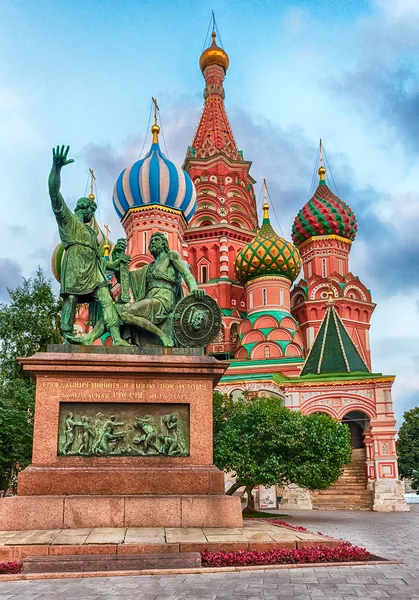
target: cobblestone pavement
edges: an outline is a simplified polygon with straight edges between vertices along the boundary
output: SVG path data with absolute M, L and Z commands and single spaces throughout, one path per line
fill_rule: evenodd
M 326 598 L 330 600 L 389 598 L 404 600 L 419 600 L 419 506 L 412 506 L 412 513 L 379 513 L 351 511 L 301 511 L 292 513 L 292 524 L 301 524 L 312 530 L 336 537 L 347 539 L 356 544 L 366 546 L 371 552 L 384 557 L 401 559 L 404 563 L 399 565 L 352 567 L 310 568 L 206 574 L 103 578 L 70 580 L 66 579 L 0 583 L 0 600 L 114 600 L 197 600 L 201 599 L 224 600 L 270 600 L 299 598 L 307 600 Z

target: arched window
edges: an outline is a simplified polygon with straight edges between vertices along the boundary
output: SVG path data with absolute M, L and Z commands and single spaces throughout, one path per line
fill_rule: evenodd
M 284 291 L 281 287 L 280 292 L 280 305 L 283 306 L 284 304 Z
M 143 233 L 143 253 L 146 254 L 148 249 L 148 233 L 149 232 L 145 231 Z
M 269 346 L 265 346 L 264 349 L 264 357 L 265 359 L 269 359 L 270 357 L 270 350 Z
M 253 308 L 253 292 L 250 292 L 249 295 L 249 308 Z
M 239 336 L 238 331 L 238 325 L 237 323 L 233 323 L 230 329 L 230 342 L 232 345 L 236 345 Z
M 203 283 L 207 283 L 208 279 L 208 274 L 207 265 L 206 267 L 205 265 L 201 267 L 201 282 Z
M 322 277 L 327 277 L 327 271 L 326 258 L 322 258 Z
M 263 288 L 262 291 L 262 302 L 263 306 L 266 306 L 267 304 L 267 293 L 266 288 Z
M 339 271 L 340 274 L 343 275 L 343 263 L 342 259 L 338 259 Z
M 308 277 L 310 278 L 312 275 L 312 265 L 311 261 L 310 261 L 307 266 L 308 266 Z

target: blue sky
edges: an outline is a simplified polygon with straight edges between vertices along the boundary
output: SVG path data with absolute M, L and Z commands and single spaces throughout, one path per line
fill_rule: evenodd
M 355 210 L 360 229 L 351 253 L 351 270 L 371 289 L 376 306 L 371 331 L 374 370 L 398 375 L 393 394 L 396 415 L 419 403 L 419 351 L 417 341 L 419 329 L 419 239 L 414 228 L 419 224 L 419 2 L 415 0 L 307 0 L 187 1 L 45 0 L 4 0 L 0 4 L 0 188 L 2 247 L 0 258 L 0 301 L 7 300 L 6 286 L 17 286 L 22 275 L 31 277 L 38 263 L 49 272 L 50 255 L 58 239 L 46 189 L 52 145 L 67 143 L 76 162 L 63 174 L 63 192 L 71 206 L 85 191 L 89 166 L 96 170 L 101 222 L 110 224 L 114 238 L 122 232 L 111 204 L 112 185 L 120 170 L 139 156 L 146 134 L 152 95 L 158 98 L 169 158 L 181 163 L 192 137 L 202 108 L 203 80 L 198 65 L 213 8 L 230 65 L 225 84 L 227 110 L 240 148 L 253 163 L 252 174 L 257 179 L 256 196 L 266 176 L 282 230 L 289 239 L 293 217 L 309 196 L 319 137 L 323 139 L 339 195 Z

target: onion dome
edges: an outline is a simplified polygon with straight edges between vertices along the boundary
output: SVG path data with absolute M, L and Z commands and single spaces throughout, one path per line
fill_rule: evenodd
M 152 145 L 147 155 L 122 171 L 116 181 L 113 193 L 113 201 L 114 207 L 121 220 L 125 217 L 129 210 L 149 207 L 157 205 L 169 211 L 181 212 L 187 221 L 191 220 L 196 208 L 196 192 L 194 184 L 187 173 L 164 156 L 159 146 L 158 137 L 161 128 L 155 122 L 151 129 L 153 136 Z
M 212 33 L 212 42 L 210 46 L 203 51 L 200 58 L 200 63 L 199 61 L 201 71 L 204 72 L 205 68 L 211 65 L 217 65 L 221 66 L 226 73 L 229 65 L 229 58 L 226 52 L 220 47 L 216 43 L 216 34 L 214 30 Z
M 357 224 L 355 215 L 352 210 L 348 205 L 335 195 L 331 191 L 326 184 L 325 179 L 326 169 L 321 165 L 318 171 L 320 178 L 319 184 L 313 196 L 298 213 L 294 221 L 292 228 L 292 239 L 297 246 L 314 236 L 326 236 L 335 235 L 354 241 L 357 230 Z
M 269 205 L 265 202 L 263 206 L 264 214 L 262 226 L 255 238 L 241 249 L 236 258 L 235 265 L 235 271 L 238 281 L 243 284 L 247 283 L 250 280 L 263 276 L 282 276 L 294 281 L 300 272 L 301 266 L 301 260 L 299 252 L 294 245 L 276 234 L 270 223 L 269 214 Z

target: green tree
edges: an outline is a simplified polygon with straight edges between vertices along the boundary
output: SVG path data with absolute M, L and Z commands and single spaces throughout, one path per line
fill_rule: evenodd
M 285 408 L 277 398 L 245 398 L 234 403 L 225 396 L 223 402 L 219 395 L 214 398 L 214 462 L 223 471 L 236 473 L 236 482 L 227 493 L 231 495 L 241 487 L 245 486 L 249 502 L 246 510 L 255 510 L 251 491 L 256 485 L 295 484 L 312 490 L 327 488 L 341 476 L 344 466 L 351 458 L 351 449 L 349 428 L 338 421 L 324 414 L 303 415 L 299 412 Z
M 31 355 L 39 351 L 45 351 L 48 344 L 61 342 L 59 330 L 59 302 L 52 289 L 50 280 L 45 278 L 42 269 L 38 268 L 34 279 L 24 279 L 21 285 L 9 292 L 10 300 L 8 304 L 0 304 L 0 489 L 7 489 L 17 465 L 24 467 L 31 461 L 35 388 L 34 381 L 23 370 L 17 359 Z
M 397 448 L 400 476 L 411 479 L 412 488 L 419 491 L 419 407 L 416 407 L 404 413 L 404 421 L 399 430 L 398 435 Z

